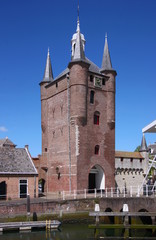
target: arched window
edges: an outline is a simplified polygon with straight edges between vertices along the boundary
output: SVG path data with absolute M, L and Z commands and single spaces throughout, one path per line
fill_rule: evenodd
M 95 155 L 99 155 L 99 145 L 96 145 L 95 148 L 95 152 L 94 150 Z
M 90 103 L 92 103 L 93 105 L 94 101 L 94 95 L 95 93 L 92 89 L 90 92 Z
M 95 125 L 99 125 L 100 116 L 100 112 L 96 111 L 94 114 L 94 123 Z

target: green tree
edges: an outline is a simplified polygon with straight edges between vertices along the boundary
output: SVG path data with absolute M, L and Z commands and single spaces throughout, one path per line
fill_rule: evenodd
M 134 151 L 135 152 L 139 152 L 141 147 L 139 144 L 139 147 L 138 145 Z

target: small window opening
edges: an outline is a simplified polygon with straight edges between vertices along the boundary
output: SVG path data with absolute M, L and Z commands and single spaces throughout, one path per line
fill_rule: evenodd
M 90 75 L 90 82 L 93 82 L 94 77 L 92 76 L 94 75 Z
M 47 148 L 45 148 L 45 152 L 47 152 Z
M 58 82 L 56 82 L 56 89 L 58 86 Z
M 105 85 L 105 79 L 103 77 L 102 81 L 102 85 Z
M 94 150 L 95 155 L 99 155 L 99 145 L 96 145 L 95 148 L 95 152 Z
M 27 196 L 27 180 L 25 179 L 21 180 L 19 180 L 19 186 L 20 194 L 20 198 L 26 198 Z
M 99 125 L 100 115 L 100 114 L 97 110 L 94 114 L 94 123 L 95 125 Z
M 92 103 L 94 103 L 94 96 L 95 92 L 91 90 L 90 93 L 90 103 L 94 104 Z

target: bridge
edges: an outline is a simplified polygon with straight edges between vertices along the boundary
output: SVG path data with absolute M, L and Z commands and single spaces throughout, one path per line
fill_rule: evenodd
M 129 212 L 156 212 L 156 193 L 154 192 L 151 193 L 148 188 L 145 189 L 149 190 L 143 195 L 139 195 L 135 192 L 127 192 L 125 191 L 121 193 L 116 191 L 117 190 L 112 188 L 110 189 L 105 189 L 105 192 L 94 189 L 94 192 L 88 194 L 87 190 L 69 192 L 65 192 L 59 193 L 57 195 L 53 193 L 43 196 L 39 198 L 33 198 L 29 201 L 29 195 L 28 199 L 12 200 L 4 201 L 0 201 L 0 217 L 8 216 L 10 217 L 18 215 L 27 215 L 29 212 L 31 216 L 34 212 L 38 214 L 61 214 L 81 212 L 88 212 L 93 211 L 96 203 L 100 204 L 100 211 L 107 212 L 122 212 L 123 204 L 128 204 Z

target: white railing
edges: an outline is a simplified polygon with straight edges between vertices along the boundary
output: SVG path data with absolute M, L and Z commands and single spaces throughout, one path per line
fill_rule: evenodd
M 100 198 L 130 198 L 135 197 L 133 198 L 144 197 L 156 197 L 156 188 L 153 188 L 153 185 L 144 185 L 141 193 L 140 190 L 140 186 L 133 186 L 118 188 L 119 187 L 115 188 L 95 189 L 88 189 L 80 190 L 64 191 L 60 192 L 58 197 L 56 193 L 50 193 L 46 194 L 46 192 L 44 197 L 43 195 L 43 198 L 50 199 L 71 200 L 69 199 L 81 199 Z
M 140 186 L 133 186 L 123 187 L 99 189 L 87 189 L 79 190 L 65 191 L 54 193 L 55 192 L 44 193 L 40 194 L 40 198 L 47 199 L 64 200 L 73 199 L 81 199 L 100 198 L 119 198 L 146 197 L 156 197 L 156 186 L 154 185 L 144 185 L 142 189 L 142 191 L 140 191 Z M 19 196 L 12 194 L 8 194 L 10 195 L 0 195 L 0 202 L 5 200 L 9 201 L 10 200 L 22 199 L 26 198 L 26 197 L 25 193 L 21 198 Z

